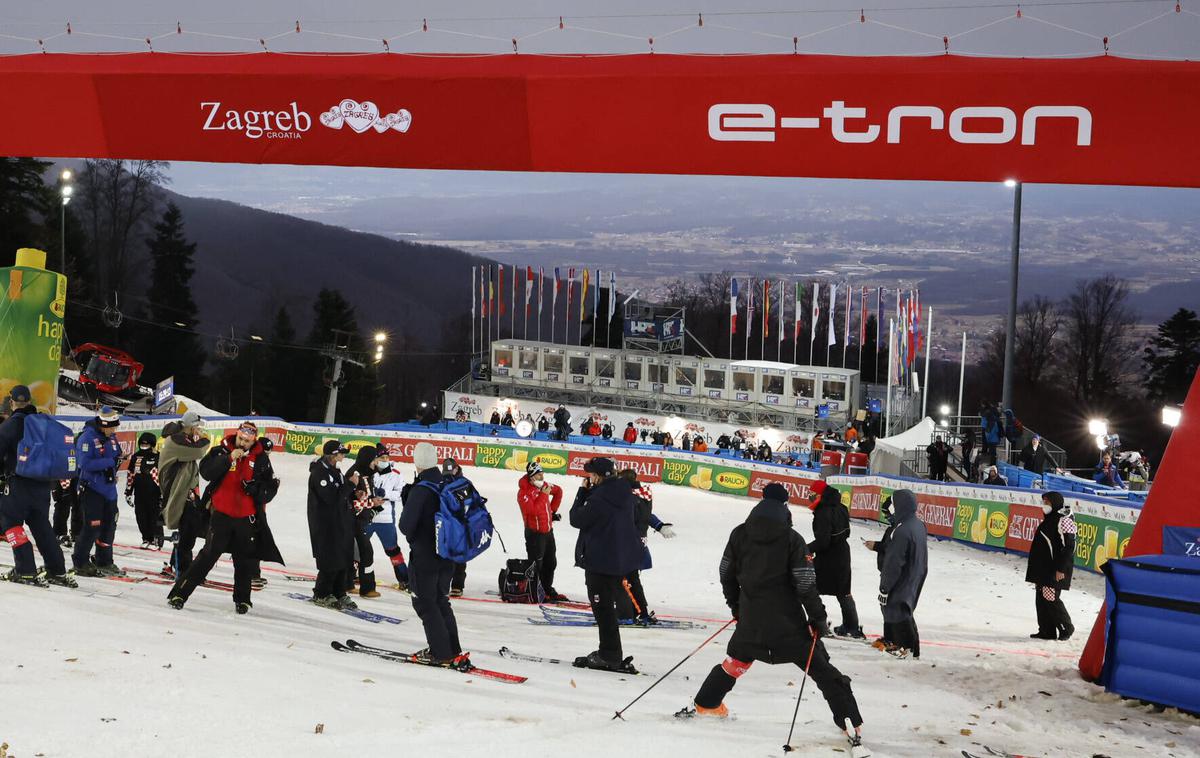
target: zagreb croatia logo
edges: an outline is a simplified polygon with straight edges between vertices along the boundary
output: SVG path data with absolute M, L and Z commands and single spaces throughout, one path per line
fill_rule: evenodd
M 359 102 L 352 99 L 345 99 L 340 103 L 321 114 L 320 121 L 324 126 L 334 129 L 341 129 L 344 125 L 358 134 L 373 128 L 377 133 L 384 133 L 391 130 L 406 134 L 412 123 L 412 115 L 407 109 L 401 108 L 393 113 L 381 114 L 377 105 L 370 101 Z

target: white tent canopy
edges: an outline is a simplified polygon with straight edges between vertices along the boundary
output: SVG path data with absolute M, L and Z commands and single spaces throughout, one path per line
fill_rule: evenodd
M 906 451 L 914 449 L 923 449 L 931 443 L 937 426 L 931 417 L 925 417 L 912 427 L 898 434 L 877 440 L 875 448 L 871 455 L 870 467 L 871 473 L 901 475 L 900 466 Z

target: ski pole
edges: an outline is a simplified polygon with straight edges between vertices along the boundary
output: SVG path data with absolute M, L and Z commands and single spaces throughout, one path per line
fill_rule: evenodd
M 795 723 L 798 713 L 799 705 L 803 694 L 803 690 L 807 680 L 812 659 L 819 636 L 815 631 L 810 628 L 810 632 L 813 637 L 813 642 L 805 669 L 801 687 L 797 699 L 793 717 L 786 742 L 783 747 L 784 752 L 790 752 L 794 750 L 790 745 Z
M 723 631 L 736 621 L 736 619 L 731 619 L 721 627 L 684 658 L 675 665 L 623 708 L 615 712 L 613 719 L 619 719 L 624 720 L 622 714 L 630 708 L 651 690 L 664 680 L 684 663 L 704 647 Z

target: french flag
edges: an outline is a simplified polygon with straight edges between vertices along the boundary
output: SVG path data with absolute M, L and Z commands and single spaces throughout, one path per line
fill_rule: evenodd
M 736 278 L 731 278 L 730 287 L 730 316 L 731 320 L 730 324 L 731 334 L 737 334 L 737 312 L 738 284 Z

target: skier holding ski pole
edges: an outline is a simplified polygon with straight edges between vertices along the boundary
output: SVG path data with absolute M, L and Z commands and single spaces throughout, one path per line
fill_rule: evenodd
M 861 742 L 862 719 L 848 678 L 833 666 L 819 637 L 829 635 L 826 611 L 817 593 L 813 559 L 802 537 L 792 529 L 787 489 L 774 482 L 763 489 L 763 499 L 752 510 L 745 523 L 733 529 L 720 564 L 720 578 L 724 596 L 738 625 L 727 647 L 727 657 L 723 663 L 713 667 L 690 705 L 675 714 L 678 719 L 705 716 L 724 718 L 729 714 L 723 700 L 756 660 L 772 664 L 790 663 L 805 667 L 829 704 L 835 724 L 844 732 L 850 744 L 853 758 L 864 758 L 870 755 Z

